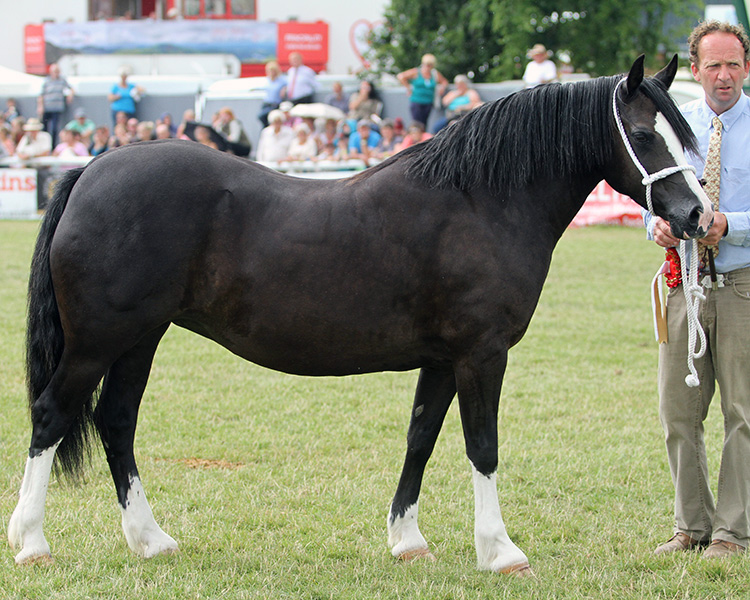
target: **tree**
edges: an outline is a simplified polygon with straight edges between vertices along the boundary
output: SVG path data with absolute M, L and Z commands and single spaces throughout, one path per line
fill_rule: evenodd
M 562 58 L 567 58 L 575 69 L 596 76 L 626 71 L 639 54 L 645 53 L 653 65 L 657 54 L 676 52 L 679 37 L 686 34 L 700 12 L 694 5 L 688 5 L 680 0 L 537 0 L 470 0 L 463 2 L 444 0 L 392 0 L 384 13 L 386 24 L 372 35 L 372 61 L 384 71 L 395 72 L 418 65 L 423 53 L 430 52 L 438 56 L 439 68 L 449 79 L 459 73 L 472 73 L 476 82 L 493 81 L 520 77 L 526 61 L 526 50 L 536 43 L 541 43 L 554 50 L 559 63 Z M 679 25 L 675 28 L 665 27 L 668 14 Z

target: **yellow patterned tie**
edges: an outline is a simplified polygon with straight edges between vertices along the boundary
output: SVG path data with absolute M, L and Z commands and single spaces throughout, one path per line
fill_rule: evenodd
M 720 157 L 722 132 L 722 123 L 718 116 L 712 119 L 713 131 L 710 137 L 705 166 L 703 172 L 704 190 L 711 202 L 715 211 L 719 209 L 719 202 L 721 171 Z M 718 246 L 702 246 L 701 257 L 704 265 L 708 265 L 708 253 L 712 251 L 715 257 L 718 252 Z

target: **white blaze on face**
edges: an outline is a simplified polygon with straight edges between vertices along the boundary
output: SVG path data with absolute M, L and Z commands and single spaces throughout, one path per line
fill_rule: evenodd
M 681 166 L 689 164 L 685 155 L 682 145 L 672 127 L 666 118 L 661 112 L 657 112 L 655 123 L 655 130 L 664 140 L 667 148 L 673 158 L 675 165 Z M 710 201 L 704 191 L 697 178 L 692 170 L 685 170 L 680 172 L 685 178 L 688 185 L 700 200 L 703 206 L 703 213 L 700 218 L 699 225 L 704 231 L 708 231 L 713 219 L 713 208 Z

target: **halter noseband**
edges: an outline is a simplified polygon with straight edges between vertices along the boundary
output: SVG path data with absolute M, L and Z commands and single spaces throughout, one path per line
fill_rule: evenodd
M 624 128 L 617 103 L 617 93 L 620 87 L 627 79 L 627 77 L 623 77 L 614 88 L 612 99 L 613 112 L 616 124 L 622 140 L 634 164 L 643 176 L 642 183 L 646 188 L 646 199 L 647 207 L 652 216 L 655 216 L 651 196 L 651 187 L 654 182 L 658 181 L 678 172 L 689 170 L 695 172 L 695 167 L 687 164 L 668 167 L 650 175 L 637 157 L 628 138 Z

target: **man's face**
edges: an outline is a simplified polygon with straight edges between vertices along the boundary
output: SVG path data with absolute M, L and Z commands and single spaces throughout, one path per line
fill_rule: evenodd
M 709 106 L 716 114 L 721 114 L 731 108 L 737 101 L 742 93 L 743 80 L 747 77 L 750 64 L 745 61 L 744 49 L 738 38 L 732 34 L 723 32 L 715 32 L 707 35 L 700 40 L 698 47 L 698 64 L 691 64 L 691 69 L 695 80 L 701 84 L 706 94 L 706 99 Z

